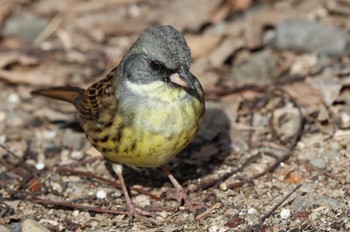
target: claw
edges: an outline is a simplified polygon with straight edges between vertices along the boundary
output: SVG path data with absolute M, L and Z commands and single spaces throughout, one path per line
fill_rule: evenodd
M 201 206 L 198 208 L 206 208 L 206 206 L 198 204 L 194 204 L 191 199 L 188 195 L 184 189 L 175 178 L 164 165 L 162 167 L 164 173 L 169 179 L 172 183 L 176 190 L 176 195 L 177 205 L 176 212 L 182 204 L 183 201 L 184 203 L 184 204 L 190 211 L 194 212 L 196 207 L 194 206 L 196 205 Z

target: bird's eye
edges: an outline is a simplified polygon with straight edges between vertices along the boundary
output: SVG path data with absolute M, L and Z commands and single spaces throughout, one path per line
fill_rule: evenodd
M 160 62 L 156 61 L 151 61 L 150 66 L 154 71 L 158 72 L 162 71 L 163 67 L 163 66 Z

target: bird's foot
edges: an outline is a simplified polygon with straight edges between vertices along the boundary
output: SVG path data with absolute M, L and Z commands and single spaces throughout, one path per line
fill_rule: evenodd
M 135 205 L 132 201 L 127 201 L 128 215 L 128 221 L 130 225 L 135 217 L 136 218 L 140 221 L 147 224 L 152 225 L 154 224 L 154 222 L 150 220 L 144 218 L 144 216 L 153 216 L 153 213 L 146 210 L 140 208 L 136 206 Z
M 193 201 L 186 192 L 184 188 L 180 185 L 181 186 L 175 186 L 176 190 L 176 195 L 177 205 L 176 210 L 177 212 L 182 205 L 183 202 L 185 207 L 185 208 L 191 210 L 189 211 L 193 212 L 197 209 L 207 208 L 208 207 L 204 205 Z
M 195 209 L 207 208 L 205 205 L 201 204 L 194 203 L 188 195 L 184 189 L 176 179 L 169 171 L 167 167 L 164 164 L 162 167 L 163 172 L 169 179 L 175 188 L 176 190 L 176 195 L 175 199 L 177 200 L 177 206 L 176 210 L 177 212 L 184 201 L 185 208 L 186 206 L 191 212 L 195 211 Z

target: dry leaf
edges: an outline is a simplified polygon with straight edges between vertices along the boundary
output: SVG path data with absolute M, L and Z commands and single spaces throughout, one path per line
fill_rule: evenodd
M 301 183 L 305 178 L 305 177 L 301 175 L 301 174 L 296 171 L 292 171 L 292 173 L 291 171 L 285 179 L 285 182 L 290 183 Z
M 2 25 L 2 23 L 7 16 L 10 15 L 11 11 L 12 10 L 13 10 L 14 5 L 15 7 L 16 2 L 11 0 L 1 0 L 0 3 L 1 7 L 0 8 L 0 25 Z
M 322 95 L 319 91 L 311 87 L 308 83 L 304 82 L 298 82 L 287 85 L 283 87 L 285 91 L 287 91 L 292 97 L 296 99 L 296 100 L 301 106 L 305 106 L 305 107 L 318 105 L 323 104 Z
M 244 46 L 245 42 L 244 41 L 240 39 L 230 38 L 225 38 L 227 39 L 223 40 L 221 44 L 209 57 L 210 62 L 212 67 L 218 67 L 222 65 L 226 59 L 236 51 Z
M 252 0 L 227 0 L 216 9 L 213 11 L 211 19 L 212 22 L 215 23 L 222 21 L 235 11 L 240 11 L 244 10 L 248 8 L 252 5 Z
M 12 71 L 0 70 L 0 78 L 8 82 L 18 84 L 26 84 L 38 86 L 46 86 L 63 85 L 65 82 L 65 80 L 68 76 L 67 70 L 61 69 L 54 69 L 48 70 L 44 68 L 38 67 L 34 67 L 36 68 L 32 68 L 25 70 L 20 70 Z
M 211 52 L 218 44 L 222 37 L 223 36 L 210 34 L 206 34 L 204 35 L 193 35 L 185 36 L 188 44 L 191 50 L 191 54 L 193 59 L 196 59 L 205 56 Z
M 329 106 L 333 104 L 333 103 L 338 97 L 343 86 L 337 78 L 330 75 L 323 75 L 323 76 L 316 78 L 308 78 L 307 81 L 312 87 L 316 89 L 322 93 L 323 99 L 325 103 Z

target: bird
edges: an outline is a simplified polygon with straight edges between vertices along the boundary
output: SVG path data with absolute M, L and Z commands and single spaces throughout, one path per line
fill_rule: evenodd
M 177 207 L 183 203 L 191 208 L 192 202 L 181 185 L 169 171 L 166 164 L 189 144 L 200 127 L 205 110 L 204 92 L 199 80 L 189 71 L 191 63 L 191 51 L 182 33 L 170 25 L 155 25 L 145 30 L 138 38 L 126 53 L 117 67 L 112 70 L 102 79 L 96 82 L 86 89 L 70 86 L 53 87 L 31 91 L 33 95 L 40 95 L 71 103 L 75 106 L 83 129 L 89 142 L 106 158 L 112 163 L 112 169 L 116 173 L 122 188 L 130 221 L 135 217 L 150 216 L 149 212 L 137 207 L 133 202 L 128 192 L 122 173 L 122 165 L 140 168 L 150 168 L 161 167 L 176 189 Z

